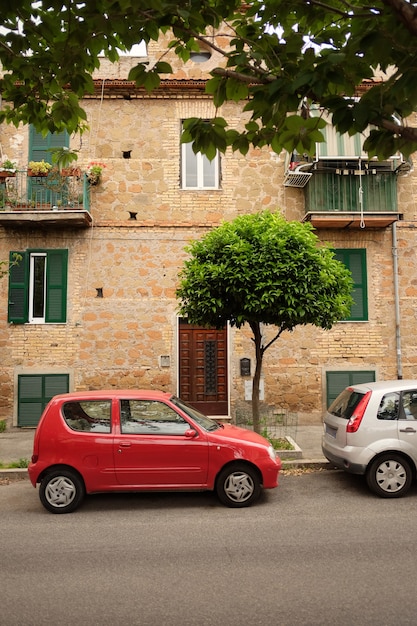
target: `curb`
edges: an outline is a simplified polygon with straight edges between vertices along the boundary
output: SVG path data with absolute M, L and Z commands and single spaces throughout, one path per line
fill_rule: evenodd
M 27 468 L 13 468 L 11 469 L 0 469 L 0 480 L 5 479 L 29 479 L 28 472 Z
M 332 464 L 326 460 L 322 459 L 304 459 L 300 459 L 290 460 L 282 459 L 282 470 L 291 469 L 308 469 L 306 468 L 315 469 L 334 470 L 338 469 Z

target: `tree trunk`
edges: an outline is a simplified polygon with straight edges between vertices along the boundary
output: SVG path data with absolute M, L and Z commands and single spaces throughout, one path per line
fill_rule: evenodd
M 261 376 L 263 355 L 262 344 L 262 336 L 259 322 L 252 322 L 250 325 L 254 336 L 253 338 L 255 345 L 255 369 L 252 388 L 252 409 L 253 427 L 255 432 L 260 433 L 260 417 L 259 394 L 259 388 Z

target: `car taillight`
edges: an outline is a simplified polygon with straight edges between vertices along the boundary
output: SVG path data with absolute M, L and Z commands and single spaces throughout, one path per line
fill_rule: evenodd
M 368 391 L 359 402 L 352 415 L 348 421 L 346 428 L 346 433 L 353 433 L 357 431 L 360 425 L 368 403 L 370 399 L 371 395 L 371 391 Z
M 38 456 L 39 455 L 36 454 L 32 455 L 31 460 L 31 461 L 33 464 L 37 463 L 38 459 Z

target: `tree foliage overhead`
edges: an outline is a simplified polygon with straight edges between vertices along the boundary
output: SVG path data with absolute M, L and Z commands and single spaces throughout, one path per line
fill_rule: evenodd
M 352 279 L 349 270 L 335 258 L 332 250 L 327 246 L 320 244 L 309 223 L 287 222 L 280 214 L 265 211 L 260 213 L 240 216 L 231 222 L 225 222 L 209 232 L 200 240 L 194 241 L 187 249 L 189 255 L 180 274 L 180 285 L 177 290 L 180 314 L 196 324 L 209 327 L 222 328 L 227 322 L 239 328 L 248 323 L 252 331 L 255 348 L 256 364 L 253 382 L 252 401 L 253 420 L 255 430 L 259 429 L 259 384 L 264 353 L 284 331 L 292 331 L 296 326 L 310 324 L 329 330 L 335 322 L 348 317 L 352 303 Z M 265 344 L 261 324 L 276 326 L 276 335 Z
M 0 121 L 33 123 L 39 131 L 66 129 L 70 132 L 83 127 L 86 117 L 78 99 L 93 89 L 91 74 L 99 65 L 101 51 L 111 60 L 117 60 L 119 50 L 127 50 L 140 41 L 149 42 L 168 30 L 174 33 L 173 49 L 185 61 L 202 40 L 222 55 L 223 62 L 213 72 L 206 88 L 218 107 L 228 100 L 240 102 L 251 117 L 243 132 L 228 127 L 226 121 L 218 117 L 209 123 L 193 119 L 186 130 L 196 149 L 207 152 L 216 148 L 224 151 L 228 146 L 245 153 L 251 145 L 270 145 L 277 153 L 283 148 L 312 153 L 324 122 L 318 118 L 308 118 L 311 103 L 318 103 L 331 114 L 334 125 L 341 132 L 361 132 L 371 124 L 375 127 L 366 144 L 368 152 L 385 158 L 398 150 L 407 155 L 417 149 L 417 129 L 406 121 L 417 108 L 417 5 L 406 0 L 377 0 L 367 3 L 357 0 L 249 0 L 243 3 L 239 0 L 117 0 L 93 0 L 83 3 L 48 0 L 2 0 L 0 15 L 5 32 L 0 43 L 0 60 L 7 73 L 0 82 L 3 101 Z M 171 70 L 162 57 L 153 68 L 143 63 L 132 69 L 131 78 L 150 90 L 158 86 L 160 78 Z M 219 48 L 210 28 L 218 29 L 224 21 L 230 28 L 231 35 L 224 49 Z M 375 83 L 357 100 L 357 87 L 365 80 L 371 80 L 377 70 L 387 72 L 386 80 Z
M 79 102 L 83 95 L 93 92 L 92 72 L 99 67 L 101 55 L 117 62 L 120 52 L 130 50 L 135 44 L 157 40 L 160 34 L 172 29 L 175 35 L 189 40 L 191 33 L 202 33 L 209 24 L 216 28 L 223 18 L 228 16 L 239 2 L 235 0 L 214 1 L 184 0 L 177 2 L 170 0 L 91 0 L 85 2 L 75 2 L 71 0 L 2 0 L 0 11 L 0 61 L 6 73 L 0 83 L 3 104 L 0 121 L 31 123 L 41 132 L 67 129 L 70 133 L 85 126 L 86 115 Z M 149 88 L 159 85 L 159 73 L 169 71 L 167 64 L 162 62 L 152 69 L 143 63 L 136 69 L 135 77 Z

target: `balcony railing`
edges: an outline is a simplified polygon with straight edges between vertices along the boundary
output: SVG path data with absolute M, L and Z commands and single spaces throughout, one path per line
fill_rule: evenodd
M 393 159 L 382 162 L 371 161 L 359 159 L 340 159 L 324 159 L 314 162 L 309 171 L 312 175 L 304 189 L 305 207 L 305 221 L 310 221 L 315 228 L 364 228 L 365 226 L 377 228 L 385 228 L 402 217 L 398 209 L 397 194 L 398 163 Z
M 90 189 L 86 175 L 76 171 L 74 175 L 64 175 L 57 170 L 51 170 L 47 176 L 29 176 L 27 169 L 14 172 L 0 173 L 0 224 L 4 226 L 35 222 L 48 224 L 65 223 L 82 226 L 91 225 L 90 204 Z

